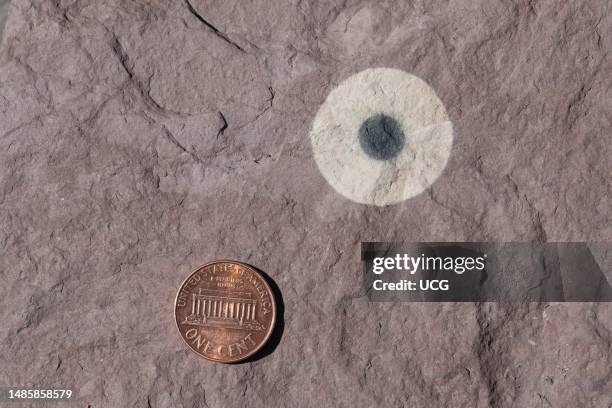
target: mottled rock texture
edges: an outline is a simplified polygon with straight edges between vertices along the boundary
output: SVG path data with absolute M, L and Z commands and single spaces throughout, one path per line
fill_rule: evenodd
M 360 299 L 360 240 L 443 241 L 447 240 L 560 241 L 611 241 L 611 149 L 612 14 L 605 0 L 265 1 L 144 0 L 38 1 L 16 0 L 9 5 L 0 56 L 0 385 L 66 385 L 77 389 L 80 407 L 262 407 L 266 406 L 309 407 L 609 407 L 612 403 L 612 304 L 372 304 Z M 446 170 L 425 193 L 399 204 L 386 207 L 361 206 L 342 197 L 326 184 L 314 161 L 308 135 L 315 113 L 331 89 L 345 78 L 364 69 L 379 66 L 398 68 L 424 78 L 442 100 L 454 125 L 454 144 Z M 173 299 L 182 279 L 198 265 L 221 257 L 249 262 L 266 272 L 281 289 L 284 302 L 284 332 L 274 352 L 246 364 L 224 366 L 199 359 L 183 345 L 173 323 Z
M 1 40 L 2 30 L 3 32 L 4 23 L 7 11 L 7 1 L 5 0 L 0 0 L 0 38 Z

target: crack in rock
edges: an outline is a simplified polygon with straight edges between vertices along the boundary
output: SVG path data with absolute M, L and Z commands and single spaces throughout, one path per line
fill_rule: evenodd
M 218 29 L 204 18 L 201 14 L 197 12 L 189 0 L 185 0 L 185 3 L 189 12 L 194 16 L 217 36 L 227 43 L 239 50 L 241 52 L 246 53 L 246 51 L 235 42 L 230 39 L 227 35 Z
M 164 124 L 163 129 L 164 134 L 169 141 L 175 146 L 184 152 L 189 154 L 194 160 L 195 161 L 200 164 L 203 164 L 203 162 L 199 156 L 185 147 L 179 142 L 165 125 Z
M 229 126 L 227 121 L 225 117 L 221 111 L 218 112 L 218 113 L 221 120 L 222 124 L 220 128 L 217 133 L 216 137 L 218 140 L 220 136 L 223 136 L 225 131 L 228 127 Z

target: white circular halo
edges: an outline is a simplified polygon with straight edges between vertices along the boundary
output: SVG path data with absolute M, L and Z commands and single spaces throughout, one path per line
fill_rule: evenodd
M 310 135 L 315 160 L 326 181 L 341 195 L 358 203 L 381 206 L 398 203 L 421 193 L 437 179 L 444 169 L 450 155 L 453 141 L 453 129 L 444 106 L 431 87 L 418 77 L 398 69 L 382 68 L 373 68 L 362 71 L 347 78 L 331 91 L 315 117 Z M 405 145 L 398 155 L 388 160 L 378 160 L 367 155 L 360 145 L 358 134 L 360 127 L 367 119 L 380 114 L 388 115 L 399 123 L 405 135 Z

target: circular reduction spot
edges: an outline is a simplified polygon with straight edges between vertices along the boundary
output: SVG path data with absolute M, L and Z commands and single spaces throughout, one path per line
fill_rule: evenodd
M 338 193 L 355 202 L 380 206 L 398 203 L 415 196 L 427 189 L 442 173 L 450 156 L 453 140 L 453 129 L 444 106 L 432 88 L 420 78 L 401 70 L 385 68 L 366 69 L 347 78 L 331 91 L 315 116 L 310 134 L 314 158 L 324 178 Z

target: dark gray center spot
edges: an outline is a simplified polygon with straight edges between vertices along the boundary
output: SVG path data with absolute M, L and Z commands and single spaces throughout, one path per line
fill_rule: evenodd
M 396 157 L 401 151 L 405 144 L 405 135 L 398 121 L 388 115 L 382 114 L 377 114 L 364 121 L 359 130 L 358 134 L 360 145 L 364 152 L 373 159 L 382 160 L 387 160 Z

